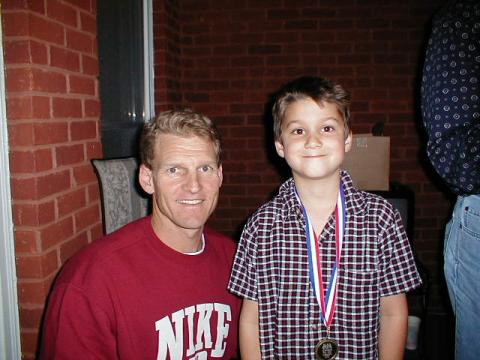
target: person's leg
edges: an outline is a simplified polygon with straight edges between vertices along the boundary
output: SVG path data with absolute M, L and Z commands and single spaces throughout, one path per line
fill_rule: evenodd
M 480 359 L 480 196 L 472 195 L 458 199 L 450 226 L 448 242 L 445 254 L 445 272 L 454 310 L 456 321 L 456 347 L 455 352 L 457 360 Z

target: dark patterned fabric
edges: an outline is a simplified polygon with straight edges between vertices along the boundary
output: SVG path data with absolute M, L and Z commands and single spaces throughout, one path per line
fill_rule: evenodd
M 262 359 L 314 359 L 314 345 L 326 335 L 326 328 L 321 324 L 320 307 L 313 293 L 309 279 L 305 224 L 300 205 L 296 199 L 294 182 L 291 178 L 281 186 L 279 193 L 274 199 L 260 208 L 249 220 L 244 229 L 238 248 L 229 285 L 232 292 L 246 298 L 258 301 Z M 416 269 L 409 244 L 398 212 L 385 200 L 377 196 L 354 189 L 349 175 L 344 171 L 341 178 L 345 188 L 347 218 L 342 257 L 340 267 L 336 310 L 330 336 L 339 342 L 339 359 L 376 359 L 378 355 L 377 343 L 378 337 L 380 297 L 405 292 L 420 285 L 421 281 Z M 322 255 L 322 274 L 325 284 L 330 280 L 332 265 L 335 260 L 335 222 L 332 214 L 319 238 Z
M 480 2 L 477 0 L 451 1 L 434 17 L 432 33 L 428 43 L 422 81 L 422 109 L 424 124 L 428 134 L 427 153 L 435 169 L 456 194 L 480 194 L 480 115 L 479 102 L 480 92 L 479 88 L 480 66 Z

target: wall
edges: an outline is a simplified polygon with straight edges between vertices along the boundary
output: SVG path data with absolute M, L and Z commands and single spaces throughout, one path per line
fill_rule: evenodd
M 7 114 L 8 123 L 14 223 L 22 349 L 24 359 L 34 359 L 43 308 L 51 283 L 63 262 L 79 249 L 100 235 L 102 231 L 97 180 L 89 159 L 102 157 L 99 133 L 98 66 L 96 36 L 96 0 L 3 0 L 2 5 L 2 15 L 6 72 Z
M 443 1 L 439 0 L 377 1 L 332 0 L 318 1 L 206 1 L 182 0 L 174 3 L 178 4 L 177 24 L 180 34 L 181 102 L 206 113 L 217 121 L 223 135 L 225 148 L 224 168 L 225 178 L 218 210 L 210 223 L 219 230 L 236 237 L 248 215 L 275 192 L 282 178 L 270 138 L 271 127 L 265 122 L 264 111 L 270 94 L 284 82 L 297 76 L 309 74 L 325 76 L 339 82 L 352 92 L 353 132 L 369 132 L 374 123 L 381 121 L 385 123 L 385 134 L 391 136 L 391 179 L 410 186 L 416 193 L 415 247 L 421 259 L 428 267 L 432 276 L 431 311 L 443 311 L 441 259 L 442 233 L 452 201 L 442 194 L 439 183 L 425 161 L 423 146 L 424 139 L 418 111 L 419 75 L 429 17 Z M 157 107 L 165 103 L 157 97 Z

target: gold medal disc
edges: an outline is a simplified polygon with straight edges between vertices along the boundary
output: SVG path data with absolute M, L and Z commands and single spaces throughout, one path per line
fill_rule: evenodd
M 315 353 L 316 359 L 321 360 L 332 360 L 336 359 L 337 356 L 339 351 L 338 348 L 338 344 L 335 340 L 327 338 L 326 338 L 319 341 L 315 348 Z

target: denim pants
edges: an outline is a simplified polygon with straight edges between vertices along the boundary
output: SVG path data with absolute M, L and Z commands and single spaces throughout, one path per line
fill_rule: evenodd
M 480 195 L 471 195 L 469 196 L 459 196 L 454 209 L 452 217 L 446 228 L 444 248 L 444 269 L 450 298 L 455 316 L 456 325 L 455 334 L 455 360 L 480 360 L 480 354 Z

